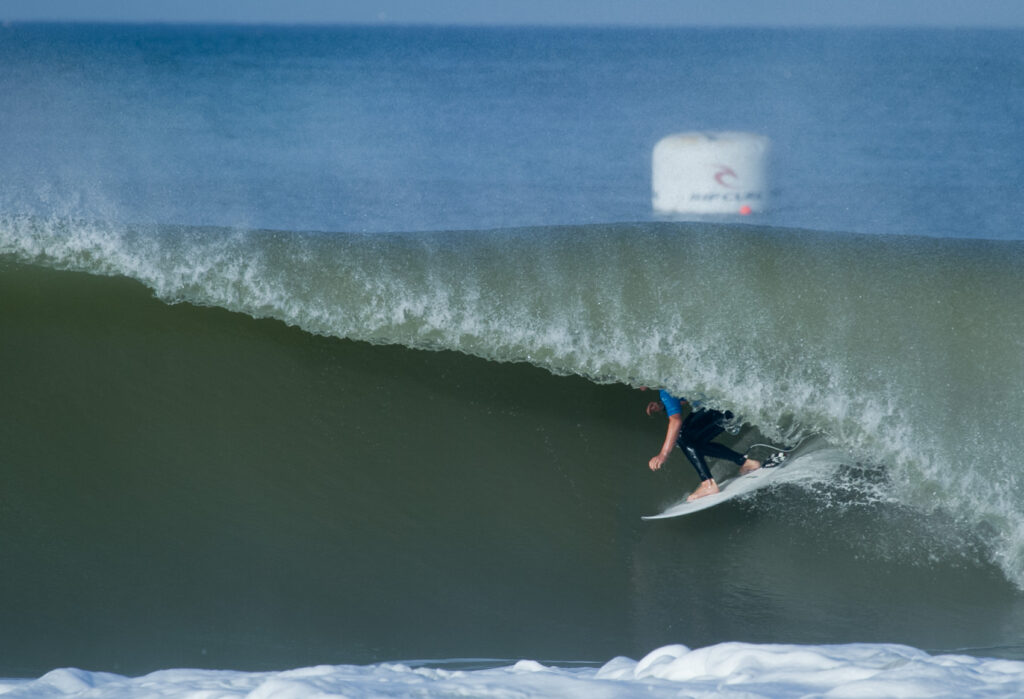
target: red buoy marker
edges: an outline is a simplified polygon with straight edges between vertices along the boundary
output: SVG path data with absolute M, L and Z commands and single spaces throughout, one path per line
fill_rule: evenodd
M 753 211 L 749 205 L 744 205 L 739 209 L 739 213 L 744 216 L 750 215 Z

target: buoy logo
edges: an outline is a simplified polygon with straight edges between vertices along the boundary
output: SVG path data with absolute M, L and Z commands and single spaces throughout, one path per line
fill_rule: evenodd
M 726 178 L 738 179 L 738 176 L 732 168 L 726 165 L 714 165 L 719 169 L 714 176 L 715 180 L 720 186 L 736 190 L 737 186 L 726 181 Z
M 652 151 L 652 206 L 655 211 L 673 214 L 698 214 L 751 215 L 766 210 L 768 197 L 766 159 L 770 144 L 768 137 L 742 132 L 688 132 L 668 135 L 657 142 Z

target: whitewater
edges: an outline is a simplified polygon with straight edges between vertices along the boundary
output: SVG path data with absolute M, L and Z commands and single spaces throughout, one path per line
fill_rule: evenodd
M 56 670 L 34 681 L 0 681 L 0 695 L 15 697 L 87 696 L 107 698 L 163 696 L 190 697 L 430 697 L 466 696 L 483 697 L 739 697 L 781 699 L 792 697 L 1006 697 L 1024 692 L 1024 662 L 985 659 L 962 656 L 932 656 L 912 648 L 890 645 L 862 645 L 811 647 L 787 646 L 755 646 L 733 643 L 695 650 L 676 645 L 657 649 L 638 661 L 620 656 L 595 669 L 573 669 L 526 661 L 486 669 L 454 670 L 428 663 L 390 663 L 373 666 L 320 666 L 273 673 L 239 673 L 220 671 L 168 670 L 137 678 L 72 670 Z

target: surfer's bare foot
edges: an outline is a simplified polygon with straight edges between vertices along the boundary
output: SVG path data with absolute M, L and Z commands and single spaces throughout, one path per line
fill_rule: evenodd
M 708 479 L 710 480 L 703 481 L 697 489 L 687 497 L 687 501 L 691 502 L 702 497 L 715 494 L 719 492 L 719 488 L 713 479 Z
M 762 467 L 762 462 L 748 458 L 741 467 L 740 472 L 741 475 L 749 473 L 759 469 Z

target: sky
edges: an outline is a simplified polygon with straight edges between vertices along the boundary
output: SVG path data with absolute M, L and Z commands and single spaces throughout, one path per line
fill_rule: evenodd
M 1024 0 L 0 0 L 0 22 L 30 21 L 197 22 L 203 23 L 482 24 L 693 26 L 779 25 L 784 26 L 881 26 L 1024 27 Z

